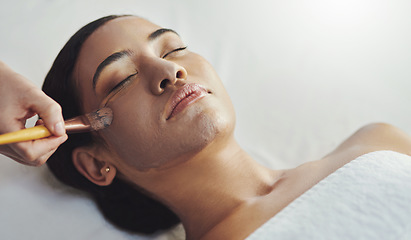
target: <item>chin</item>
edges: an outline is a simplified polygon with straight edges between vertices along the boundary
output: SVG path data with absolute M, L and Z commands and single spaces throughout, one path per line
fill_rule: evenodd
M 226 111 L 225 112 L 215 111 L 202 111 L 201 114 L 198 114 L 193 118 L 185 123 L 185 129 L 181 131 L 186 135 L 181 143 L 181 150 L 183 151 L 195 153 L 207 147 L 211 143 L 217 141 L 233 134 L 235 122 L 235 117 L 234 117 Z
M 223 113 L 211 111 L 202 111 L 195 113 L 193 112 L 187 113 L 186 118 L 179 118 L 179 123 L 174 126 L 172 137 L 166 139 L 162 139 L 163 144 L 162 144 L 161 149 L 153 149 L 149 152 L 156 153 L 164 153 L 150 158 L 153 159 L 157 159 L 154 161 L 147 161 L 145 166 L 139 165 L 140 170 L 155 169 L 164 169 L 173 167 L 190 160 L 194 156 L 214 142 L 219 142 L 223 139 L 226 139 L 233 134 L 235 122 L 235 117 L 228 115 L 227 111 Z
M 214 142 L 218 144 L 224 141 L 234 133 L 235 117 L 233 108 L 227 108 L 227 106 L 211 101 L 206 104 L 199 104 L 191 107 L 170 119 L 168 123 L 163 125 L 154 135 L 147 134 L 146 139 L 143 143 L 138 144 L 134 150 L 130 149 L 131 154 L 126 157 L 132 161 L 129 163 L 141 171 L 152 169 L 160 169 L 169 168 L 190 160 L 194 156 Z M 123 155 L 125 149 L 123 144 L 121 148 Z

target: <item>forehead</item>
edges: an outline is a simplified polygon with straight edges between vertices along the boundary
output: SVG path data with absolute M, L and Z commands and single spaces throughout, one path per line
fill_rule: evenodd
M 135 41 L 146 41 L 150 33 L 156 30 L 160 27 L 144 19 L 136 17 L 122 17 L 115 19 L 108 22 L 96 29 L 84 43 L 82 49 L 86 51 L 95 51 L 100 52 L 104 49 L 108 51 L 113 48 L 118 48 L 117 44 L 128 43 L 132 40 L 136 43 L 139 43 Z
M 87 66 L 91 65 L 96 66 L 108 56 L 115 52 L 123 50 L 139 44 L 144 44 L 147 40 L 148 35 L 160 27 L 144 19 L 130 16 L 131 17 L 121 17 L 110 21 L 101 26 L 93 32 L 85 42 L 84 42 L 78 58 L 78 71 L 82 68 L 82 62 L 87 62 Z
M 73 76 L 81 96 L 83 96 L 92 90 L 92 79 L 95 71 L 100 63 L 106 58 L 115 52 L 121 51 L 125 49 L 137 49 L 142 47 L 148 43 L 148 37 L 151 33 L 160 28 L 159 26 L 139 17 L 130 16 L 126 17 L 121 17 L 110 21 L 101 26 L 93 32 L 83 44 L 76 63 Z

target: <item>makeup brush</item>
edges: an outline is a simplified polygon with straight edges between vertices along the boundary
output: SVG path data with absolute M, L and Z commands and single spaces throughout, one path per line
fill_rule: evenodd
M 107 127 L 111 124 L 113 118 L 113 114 L 111 108 L 104 107 L 94 112 L 90 113 L 70 119 L 65 121 L 65 128 L 67 133 L 75 133 L 84 132 L 95 131 L 103 129 Z M 46 127 L 41 125 L 30 128 L 26 128 L 21 130 L 0 135 L 0 145 L 18 142 L 28 141 L 47 137 L 52 135 Z

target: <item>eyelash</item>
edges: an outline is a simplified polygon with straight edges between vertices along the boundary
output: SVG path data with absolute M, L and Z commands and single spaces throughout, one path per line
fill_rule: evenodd
M 134 76 L 138 74 L 138 72 L 135 73 L 129 76 L 117 84 L 110 90 L 108 94 L 112 94 L 113 92 L 117 92 L 122 88 L 123 88 L 126 83 Z M 169 55 L 175 52 L 181 51 L 186 49 L 188 47 L 186 46 L 184 47 L 178 48 L 171 51 L 167 53 L 162 57 L 163 59 L 167 57 Z
M 175 52 L 181 51 L 186 49 L 188 47 L 186 46 L 184 47 L 178 48 L 171 51 L 165 54 L 162 58 L 165 58 L 169 55 Z
M 111 93 L 116 91 L 117 92 L 123 87 L 124 87 L 125 84 L 134 76 L 138 74 L 138 72 L 135 73 L 129 76 L 114 86 L 109 92 L 110 95 Z

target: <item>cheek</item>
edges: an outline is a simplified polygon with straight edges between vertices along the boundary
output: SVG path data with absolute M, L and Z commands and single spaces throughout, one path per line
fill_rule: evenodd
M 213 94 L 203 99 L 188 109 L 181 117 L 170 120 L 166 122 L 161 120 L 160 114 L 164 103 L 155 102 L 150 96 L 145 96 L 144 93 L 133 95 L 124 95 L 108 105 L 113 109 L 114 117 L 112 125 L 103 131 L 104 138 L 111 149 L 115 151 L 125 165 L 143 171 L 152 168 L 174 165 L 187 160 L 194 154 L 204 148 L 217 137 L 233 133 L 235 121 L 235 116 L 231 101 L 222 84 L 214 70 L 203 58 L 194 61 L 196 66 L 187 67 L 189 74 L 195 82 L 201 83 L 215 90 Z
M 147 115 L 145 119 L 141 114 L 122 118 L 123 120 L 108 128 L 104 134 L 107 142 L 111 149 L 113 149 L 125 165 L 143 171 L 153 168 L 169 167 L 187 161 L 192 156 L 203 149 L 218 136 L 224 136 L 233 132 L 233 121 L 232 114 L 229 114 L 227 110 L 214 96 L 210 96 L 210 98 L 194 107 L 192 107 L 185 112 L 184 117 L 162 124 L 155 121 L 146 121 L 151 117 Z
M 133 160 L 144 156 L 141 156 L 152 148 L 156 138 L 158 138 L 158 125 L 159 117 L 154 115 L 160 111 L 157 109 L 153 109 L 156 105 L 152 98 L 143 93 L 131 91 L 109 103 L 108 105 L 113 111 L 113 121 L 109 128 L 103 130 L 103 136 L 108 145 L 115 151 L 120 158 L 128 161 L 131 159 Z
M 233 112 L 231 100 L 223 84 L 215 70 L 211 64 L 205 59 L 199 55 L 193 53 L 193 58 L 187 63 L 187 67 L 189 75 L 193 76 L 194 81 L 204 85 L 210 87 L 213 92 L 220 100 L 221 104 L 224 104 L 231 109 L 232 113 Z

